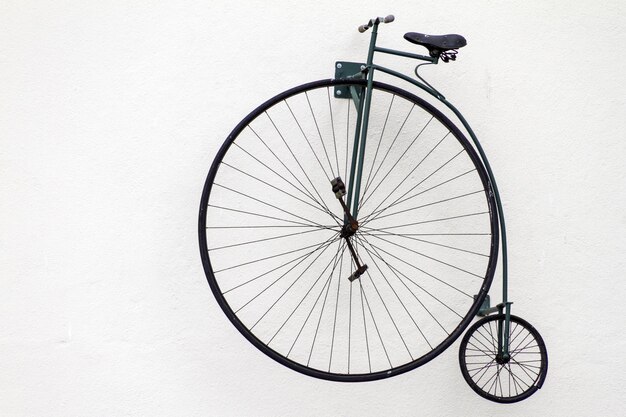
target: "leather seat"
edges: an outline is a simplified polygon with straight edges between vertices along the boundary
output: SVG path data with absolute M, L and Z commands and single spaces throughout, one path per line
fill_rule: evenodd
M 459 49 L 467 44 L 466 39 L 462 36 L 457 34 L 437 35 L 431 35 L 413 32 L 409 32 L 404 35 L 405 39 L 412 43 L 424 46 L 428 49 L 431 56 L 437 56 L 441 53 L 450 50 Z

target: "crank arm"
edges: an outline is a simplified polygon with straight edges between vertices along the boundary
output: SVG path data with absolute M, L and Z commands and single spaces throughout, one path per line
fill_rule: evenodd
M 331 181 L 332 189 L 340 203 L 343 209 L 345 216 L 345 221 L 346 220 L 341 232 L 341 237 L 345 239 L 348 248 L 358 269 L 349 276 L 349 280 L 353 281 L 361 276 L 368 268 L 365 264 L 362 265 L 350 239 L 355 234 L 358 229 L 358 223 L 351 214 L 343 199 L 343 198 L 346 193 L 345 185 L 341 178 L 337 177 Z
M 358 269 L 348 277 L 349 281 L 353 281 L 363 275 L 368 268 L 366 264 L 361 265 L 360 261 L 352 244 L 349 237 L 346 237 L 345 239 L 349 250 Z

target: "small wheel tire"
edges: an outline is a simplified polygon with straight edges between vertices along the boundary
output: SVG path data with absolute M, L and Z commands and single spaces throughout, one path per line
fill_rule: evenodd
M 537 391 L 544 383 L 548 367 L 548 358 L 545 344 L 540 334 L 534 327 L 524 320 L 516 316 L 511 315 L 509 332 L 510 348 L 510 360 L 503 360 L 497 353 L 497 339 L 498 331 L 504 323 L 505 314 L 498 314 L 483 318 L 470 327 L 462 339 L 459 351 L 459 361 L 462 374 L 467 383 L 477 394 L 489 400 L 500 403 L 513 403 L 526 399 Z

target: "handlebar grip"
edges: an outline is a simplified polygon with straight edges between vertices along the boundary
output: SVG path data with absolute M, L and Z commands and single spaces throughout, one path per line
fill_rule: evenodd
M 362 25 L 358 27 L 358 32 L 363 33 L 369 29 L 371 27 L 380 23 L 390 23 L 394 21 L 396 19 L 393 15 L 389 15 L 385 17 L 378 17 L 374 19 L 372 19 L 366 24 Z

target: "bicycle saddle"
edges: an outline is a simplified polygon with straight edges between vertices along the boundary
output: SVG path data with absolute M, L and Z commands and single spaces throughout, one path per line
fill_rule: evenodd
M 467 44 L 466 39 L 462 36 L 457 34 L 437 35 L 430 35 L 413 32 L 409 32 L 404 35 L 405 39 L 412 43 L 424 46 L 429 50 L 430 56 L 435 57 L 446 51 L 461 48 Z

